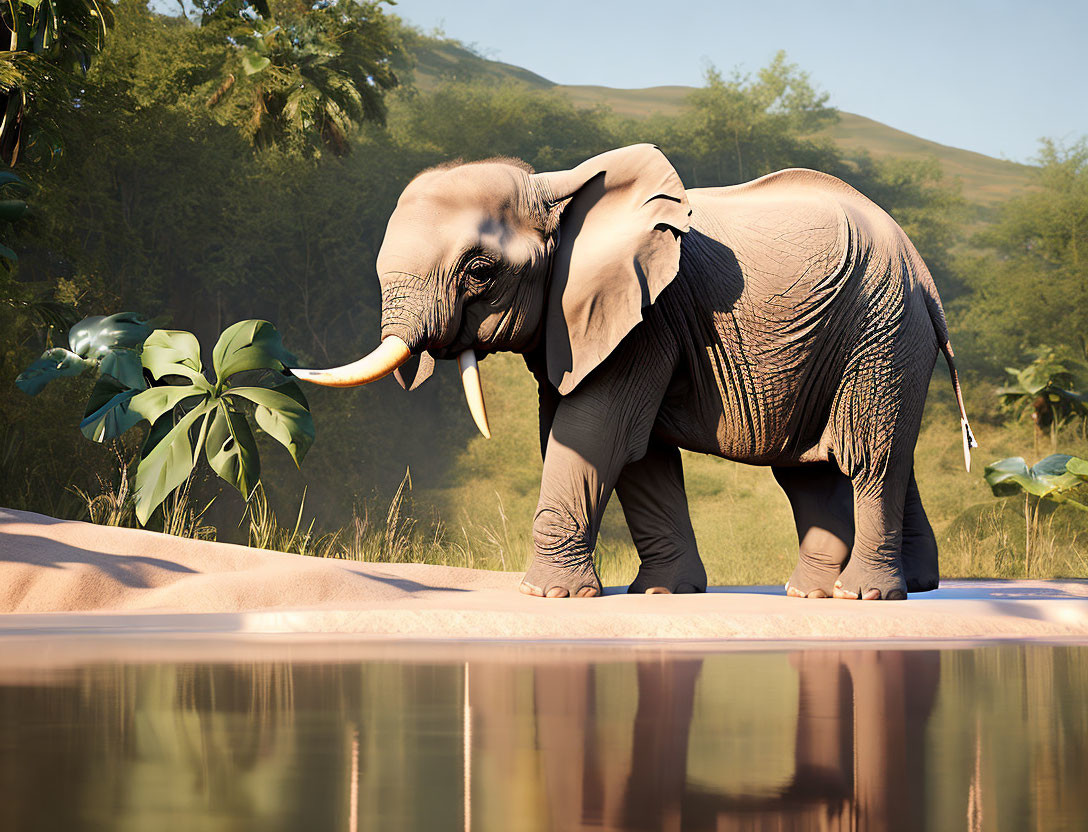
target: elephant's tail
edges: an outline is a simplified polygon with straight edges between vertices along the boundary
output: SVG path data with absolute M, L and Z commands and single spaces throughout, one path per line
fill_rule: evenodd
M 950 341 L 944 310 L 931 275 L 920 256 L 912 249 L 917 274 L 924 292 L 927 309 L 939 344 L 947 362 L 960 415 L 965 467 L 969 473 L 971 461 L 970 449 L 978 446 L 967 417 L 953 351 Z
M 965 466 L 967 471 L 970 471 L 971 460 L 970 449 L 979 446 L 972 432 L 966 413 L 953 352 L 950 342 L 946 337 L 940 348 L 945 356 L 948 365 L 961 419 L 961 428 Z

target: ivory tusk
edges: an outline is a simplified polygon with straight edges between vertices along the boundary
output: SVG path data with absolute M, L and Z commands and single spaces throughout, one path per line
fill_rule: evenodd
M 350 364 L 335 368 L 325 369 L 291 369 L 291 373 L 300 379 L 324 386 L 339 387 L 351 387 L 370 383 L 390 374 L 408 360 L 411 354 L 409 348 L 403 340 L 396 336 L 389 336 L 383 340 L 377 348 L 362 358 Z
M 485 438 L 490 439 L 491 437 L 476 356 L 474 350 L 470 349 L 462 352 L 457 359 L 460 370 L 467 403 L 471 414 L 479 430 Z

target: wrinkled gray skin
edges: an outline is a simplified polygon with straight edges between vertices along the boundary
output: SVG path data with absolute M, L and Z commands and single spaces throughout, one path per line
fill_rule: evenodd
M 938 586 L 937 549 L 913 476 L 913 451 L 935 357 L 948 341 L 943 309 L 927 269 L 904 233 L 884 211 L 836 178 L 806 170 L 783 171 L 740 186 L 685 190 L 660 150 L 642 144 L 595 157 L 571 171 L 533 175 L 516 161 L 500 160 L 427 170 L 406 187 L 390 220 L 377 263 L 382 290 L 382 337 L 400 336 L 414 352 L 450 359 L 463 350 L 520 352 L 539 383 L 543 476 L 533 529 L 536 554 L 521 591 L 551 597 L 599 595 L 601 587 L 592 559 L 602 513 L 612 491 L 617 493 L 642 562 L 630 591 L 700 592 L 707 583 L 689 517 L 679 448 L 770 467 L 792 503 L 800 550 L 789 593 L 800 596 L 897 599 Z

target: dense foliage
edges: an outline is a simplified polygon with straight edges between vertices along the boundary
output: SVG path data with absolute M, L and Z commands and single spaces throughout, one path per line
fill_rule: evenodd
M 1083 359 L 1088 348 L 1088 139 L 1066 146 L 1045 140 L 1038 158 L 1038 188 L 1008 201 L 1002 208 L 995 223 L 977 235 L 974 242 L 986 252 L 960 261 L 964 282 L 972 288 L 971 298 L 956 307 L 956 317 L 965 336 L 961 341 L 975 367 L 996 375 L 1006 364 L 1015 363 L 1041 345 L 1064 345 L 1069 357 Z
M 734 183 L 787 166 L 808 166 L 842 176 L 895 215 L 929 262 L 946 301 L 959 297 L 954 323 L 968 320 L 969 359 L 995 380 L 1033 344 L 1069 342 L 1056 333 L 1085 333 L 1084 271 L 1088 258 L 1085 148 L 1045 148 L 1041 189 L 1012 203 L 969 260 L 956 255 L 964 203 L 936 165 L 845 155 L 828 140 L 813 137 L 837 115 L 804 74 L 780 56 L 754 76 L 725 77 L 713 69 L 681 115 L 630 122 L 602 109 L 579 110 L 558 92 L 459 74 L 421 73 L 436 42 L 405 27 L 376 3 L 343 0 L 314 4 L 206 4 L 192 20 L 151 13 L 144 0 L 121 0 L 105 48 L 67 96 L 44 97 L 38 112 L 64 136 L 64 150 L 51 159 L 24 159 L 18 172 L 30 185 L 31 216 L 16 223 L 3 242 L 19 253 L 18 267 L 0 283 L 0 387 L 9 392 L 15 375 L 65 334 L 31 312 L 31 301 L 71 306 L 82 316 L 122 309 L 170 315 L 169 328 L 189 330 L 206 344 L 231 321 L 249 317 L 273 320 L 304 364 L 340 364 L 371 349 L 378 331 L 379 299 L 373 264 L 389 213 L 403 187 L 422 167 L 450 159 L 514 155 L 541 169 L 565 168 L 606 149 L 637 141 L 658 142 L 690 186 Z M 389 381 L 354 392 L 315 390 L 310 395 L 322 436 L 299 474 L 282 454 L 267 459 L 265 485 L 295 505 L 305 483 L 324 524 L 346 523 L 357 499 L 395 491 L 409 466 L 417 481 L 435 481 L 474 434 L 453 373 L 442 373 L 410 397 Z M 0 504 L 73 516 L 78 502 L 65 487 L 92 487 L 95 473 L 111 466 L 106 451 L 79 438 L 63 439 L 34 417 L 39 406 L 14 391 L 0 394 Z M 56 413 L 77 414 L 89 391 L 75 387 L 42 393 Z M 236 521 L 240 505 L 227 499 L 224 516 Z

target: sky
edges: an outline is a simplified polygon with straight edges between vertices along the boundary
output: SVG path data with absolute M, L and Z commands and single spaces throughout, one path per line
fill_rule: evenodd
M 749 0 L 743 3 L 708 0 L 555 0 L 533 3 L 493 0 L 452 3 L 447 0 L 401 0 L 389 10 L 427 32 L 437 28 L 490 58 L 521 66 L 560 84 L 591 84 L 625 88 L 665 85 L 701 85 L 707 67 L 755 73 L 782 48 L 839 110 L 856 113 L 930 140 L 1014 161 L 1031 162 L 1044 136 L 1068 143 L 1088 135 L 1088 2 L 1084 0 L 988 0 L 885 0 L 820 2 L 816 0 Z

